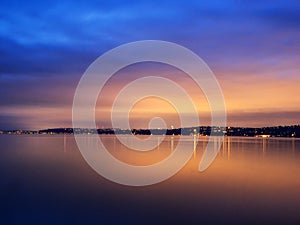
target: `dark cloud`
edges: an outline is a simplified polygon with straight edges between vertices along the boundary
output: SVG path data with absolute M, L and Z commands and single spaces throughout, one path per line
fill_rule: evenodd
M 3 75 L 0 75 L 0 105 L 1 107 L 22 106 L 20 107 L 29 106 L 39 106 L 50 107 L 71 106 L 72 104 L 73 97 L 77 83 L 76 79 L 67 78 L 63 77 L 63 76 L 59 78 L 55 77 L 40 77 L 32 76 L 16 77 L 12 75 L 7 76 Z
M 21 118 L 20 116 L 2 115 L 0 113 L 0 130 L 17 129 L 26 129 L 31 126 L 25 122 L 26 120 L 26 118 Z
M 151 1 L 147 0 L 137 1 L 124 1 L 120 0 L 102 1 L 5 1 L 0 2 L 0 106 L 49 105 L 53 106 L 72 105 L 72 94 L 81 75 L 94 59 L 106 51 L 121 44 L 132 41 L 147 39 L 159 39 L 176 42 L 185 46 L 199 54 L 215 71 L 234 71 L 243 69 L 258 72 L 270 65 L 270 61 L 275 64 L 281 64 L 283 60 L 291 62 L 288 67 L 299 68 L 298 61 L 300 50 L 299 44 L 300 5 L 296 0 L 279 1 L 236 1 L 232 0 L 208 1 L 173 1 L 169 0 Z
M 30 73 L 51 75 L 51 74 L 83 71 L 92 60 L 102 53 L 111 48 L 126 42 L 144 39 L 161 39 L 176 42 L 192 49 L 209 61 L 227 65 L 229 61 L 233 67 L 237 60 L 247 61 L 270 55 L 275 53 L 280 54 L 294 51 L 298 54 L 300 50 L 290 47 L 300 43 L 296 29 L 299 25 L 299 7 L 292 1 L 263 1 L 252 1 L 247 3 L 236 1 L 219 1 L 215 2 L 199 1 L 178 2 L 174 1 L 141 1 L 137 2 L 123 1 L 111 1 L 68 2 L 58 2 L 54 1 L 41 3 L 29 2 L 17 4 L 13 2 L 2 3 L 0 37 L 1 42 L 0 53 L 2 57 L 0 64 L 0 73 L 26 74 Z M 292 29 L 292 33 L 287 36 L 281 35 L 287 28 Z
M 229 113 L 228 116 L 228 124 L 232 126 L 240 126 L 257 127 L 270 126 L 291 125 L 296 125 L 300 124 L 300 111 L 287 111 L 275 112 L 269 111 L 271 112 L 243 112 Z

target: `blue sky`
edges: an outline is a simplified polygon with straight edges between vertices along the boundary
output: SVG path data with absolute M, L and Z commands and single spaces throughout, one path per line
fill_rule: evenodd
M 45 113 L 38 116 L 30 116 L 34 110 L 49 111 L 55 114 L 55 109 L 64 108 L 68 113 L 72 103 L 72 97 L 77 84 L 82 74 L 92 61 L 109 49 L 128 42 L 147 39 L 155 39 L 175 42 L 189 48 L 205 60 L 221 80 L 230 80 L 234 82 L 250 74 L 258 76 L 266 76 L 279 82 L 285 79 L 286 90 L 295 90 L 295 81 L 299 81 L 300 25 L 300 2 L 291 0 L 285 1 L 165 1 L 160 1 L 4 1 L 0 3 L 0 111 L 0 129 L 17 128 L 36 128 L 48 126 L 69 125 L 67 116 L 55 122 Z M 299 117 L 294 114 L 300 111 L 297 98 L 293 97 L 287 111 L 294 115 L 291 124 L 299 121 Z M 285 98 L 291 98 L 297 93 L 293 93 Z M 291 114 L 281 114 L 278 119 Z M 269 107 L 267 111 L 271 112 L 273 107 Z M 281 113 L 276 109 L 274 115 Z M 223 87 L 228 88 L 226 81 Z

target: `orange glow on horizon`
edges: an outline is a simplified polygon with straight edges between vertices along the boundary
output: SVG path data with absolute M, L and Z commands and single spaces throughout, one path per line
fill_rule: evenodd
M 227 109 L 228 121 L 228 126 L 267 126 L 299 124 L 300 100 L 298 96 L 298 92 L 300 80 L 300 76 L 273 76 L 273 71 L 265 71 L 254 73 L 243 71 L 226 72 L 225 74 L 217 70 L 215 73 L 223 92 Z M 75 89 L 73 88 L 63 90 L 67 93 L 68 99 L 68 104 L 61 104 L 48 106 L 42 105 L 0 106 L 2 115 L 8 115 L 12 117 L 22 117 L 24 126 L 31 129 L 38 129 L 52 127 L 68 127 L 72 126 L 72 99 Z M 99 96 L 99 100 L 97 103 L 95 116 L 97 124 L 106 127 L 111 127 L 110 121 L 112 104 L 118 93 L 125 85 L 142 76 L 154 75 L 153 69 L 144 71 L 142 67 L 130 71 L 122 70 L 117 73 L 109 80 Z M 152 99 L 145 99 L 134 106 L 130 113 L 130 122 L 134 128 L 140 128 L 146 125 L 152 117 L 163 117 L 168 125 L 172 124 L 176 127 L 180 126 L 177 113 L 170 105 L 165 102 Z M 188 76 L 181 71 L 170 67 L 159 70 L 155 70 L 155 75 L 164 77 L 172 80 L 181 86 L 190 95 L 199 114 L 200 125 L 210 125 L 210 108 L 205 96 L 202 92 Z M 144 87 L 140 87 L 136 92 L 142 92 Z M 153 86 L 155 89 L 155 84 L 148 84 Z M 184 100 L 178 99 L 184 104 Z M 126 105 L 128 103 L 124 102 L 122 104 Z

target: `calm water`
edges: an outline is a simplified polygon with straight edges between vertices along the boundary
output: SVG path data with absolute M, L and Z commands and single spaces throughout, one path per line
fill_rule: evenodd
M 7 225 L 32 225 L 103 224 L 300 224 L 300 139 L 246 138 L 226 138 L 214 163 L 203 173 L 198 172 L 197 167 L 207 141 L 207 138 L 200 138 L 194 155 L 186 166 L 177 174 L 170 179 L 155 185 L 144 187 L 131 187 L 115 184 L 101 177 L 91 169 L 83 159 L 76 146 L 73 135 L 52 135 L 28 136 L 0 135 L 0 224 Z M 127 149 L 123 146 L 112 136 L 102 136 L 102 140 L 116 158 L 135 165 L 148 165 L 163 159 L 169 155 L 176 146 L 179 137 L 167 137 L 157 149 L 147 153 L 138 153 Z M 93 144 L 94 140 L 90 137 L 85 137 L 88 144 Z M 185 141 L 193 143 L 193 137 L 185 137 Z

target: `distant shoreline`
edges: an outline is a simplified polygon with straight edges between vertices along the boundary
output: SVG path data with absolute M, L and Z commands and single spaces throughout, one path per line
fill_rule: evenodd
M 34 131 L 28 130 L 5 130 L 0 131 L 0 134 L 18 135 L 25 134 L 66 134 L 96 134 L 115 135 L 113 134 L 124 135 L 184 135 L 188 136 L 188 135 L 211 136 L 209 135 L 219 136 L 223 135 L 225 136 L 248 137 L 261 137 L 265 138 L 270 137 L 300 137 L 300 125 L 293 125 L 291 126 L 278 126 L 257 128 L 237 127 L 220 127 L 202 126 L 182 128 L 170 129 L 120 129 L 106 128 L 100 129 L 78 128 L 52 128 Z

